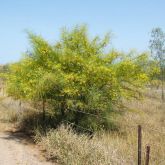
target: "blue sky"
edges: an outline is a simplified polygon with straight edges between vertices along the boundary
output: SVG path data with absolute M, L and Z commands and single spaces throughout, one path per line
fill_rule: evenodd
M 148 41 L 150 37 L 150 32 L 153 27 L 160 27 L 165 30 L 165 0 L 0 0 L 0 63 L 2 64 L 19 60 L 21 54 L 27 50 L 29 46 L 29 44 L 25 30 L 29 30 L 41 35 L 52 43 L 58 39 L 60 30 L 63 27 L 71 27 L 78 24 L 87 24 L 89 28 L 89 32 L 92 36 L 97 34 L 103 36 L 105 33 L 110 31 L 114 34 L 112 42 L 112 47 L 122 51 L 128 51 L 131 49 L 137 49 L 139 52 L 148 50 Z

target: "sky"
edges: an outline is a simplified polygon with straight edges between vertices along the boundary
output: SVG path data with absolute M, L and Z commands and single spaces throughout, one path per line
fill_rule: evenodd
M 111 47 L 112 47 L 121 51 L 127 52 L 131 50 L 136 50 L 140 52 L 148 50 L 151 29 L 155 27 L 160 27 L 165 31 L 165 0 L 0 0 L 0 64 L 3 64 L 18 61 L 23 53 L 27 51 L 30 48 L 28 38 L 26 32 L 28 30 L 43 36 L 47 40 L 53 43 L 59 39 L 60 34 L 60 30 L 62 27 L 66 27 L 70 28 L 76 25 L 86 24 L 88 27 L 90 36 L 94 36 L 96 35 L 103 36 L 108 32 L 113 33 L 112 38 Z

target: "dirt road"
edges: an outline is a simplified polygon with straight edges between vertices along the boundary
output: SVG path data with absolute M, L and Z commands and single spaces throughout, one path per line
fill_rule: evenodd
M 38 150 L 37 146 L 29 142 L 28 143 L 28 139 L 23 133 L 19 132 L 13 132 L 11 129 L 9 124 L 2 122 L 2 116 L 0 112 L 0 165 L 52 165 L 52 163 L 46 161 L 42 156 L 41 151 Z M 4 107 L 3 108 L 0 104 L 0 110 L 1 112 L 5 110 Z

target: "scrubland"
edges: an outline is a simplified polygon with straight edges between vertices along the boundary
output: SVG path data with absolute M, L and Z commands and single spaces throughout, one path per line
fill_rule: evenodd
M 119 110 L 120 114 L 114 117 L 114 122 L 118 129 L 111 131 L 103 131 L 95 132 L 92 137 L 85 133 L 76 132 L 72 127 L 72 125 L 66 124 L 62 124 L 55 129 L 50 128 L 45 131 L 41 127 L 39 119 L 36 115 L 40 115 L 39 112 L 32 108 L 27 103 L 22 106 L 23 112 L 19 110 L 19 102 L 14 101 L 9 98 L 1 98 L 1 105 L 4 109 L 1 108 L 1 121 L 6 123 L 10 122 L 15 123 L 15 126 L 19 129 L 24 129 L 28 130 L 36 143 L 40 148 L 44 150 L 44 153 L 47 158 L 48 159 L 59 164 L 74 165 L 84 165 L 88 164 L 99 165 L 104 165 L 112 164 L 116 165 L 127 164 L 137 164 L 137 126 L 140 124 L 142 127 L 142 158 L 143 164 L 145 161 L 145 155 L 146 145 L 149 145 L 151 147 L 150 156 L 150 164 L 156 165 L 160 165 L 165 163 L 165 104 L 161 102 L 159 90 L 152 89 L 146 89 L 144 98 L 140 100 L 135 99 L 127 100 L 123 100 L 123 108 Z

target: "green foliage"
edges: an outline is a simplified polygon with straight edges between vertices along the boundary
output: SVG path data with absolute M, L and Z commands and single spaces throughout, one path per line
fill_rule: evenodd
M 151 32 L 151 34 L 150 47 L 152 56 L 158 61 L 161 68 L 164 68 L 165 66 L 165 55 L 164 57 L 165 49 L 165 34 L 161 28 L 157 27 L 158 28 L 153 28 Z
M 162 101 L 165 101 L 164 90 L 164 83 L 165 67 L 165 34 L 161 28 L 157 27 L 158 28 L 154 28 L 151 33 L 151 37 L 150 44 L 151 54 L 158 63 L 159 64 L 160 72 L 160 76 L 162 92 Z
M 11 65 L 9 74 L 7 76 L 8 93 L 16 98 L 25 99 L 36 100 L 40 101 L 44 99 L 49 104 L 53 106 L 54 111 L 62 116 L 61 118 L 69 120 L 79 125 L 82 125 L 92 129 L 99 129 L 107 127 L 108 120 L 103 119 L 99 120 L 78 112 L 81 111 L 94 114 L 100 117 L 109 117 L 113 110 L 113 107 L 119 102 L 122 97 L 137 97 L 139 91 L 147 81 L 148 79 L 144 63 L 147 62 L 147 58 L 146 54 L 138 55 L 133 61 L 130 55 L 126 55 L 113 50 L 108 53 L 105 53 L 106 46 L 109 42 L 109 38 L 107 34 L 102 40 L 97 36 L 91 40 L 88 36 L 86 26 L 78 26 L 70 30 L 62 29 L 61 38 L 56 44 L 51 45 L 40 36 L 29 33 L 29 37 L 31 44 L 31 50 L 24 55 L 24 58 L 17 63 Z

